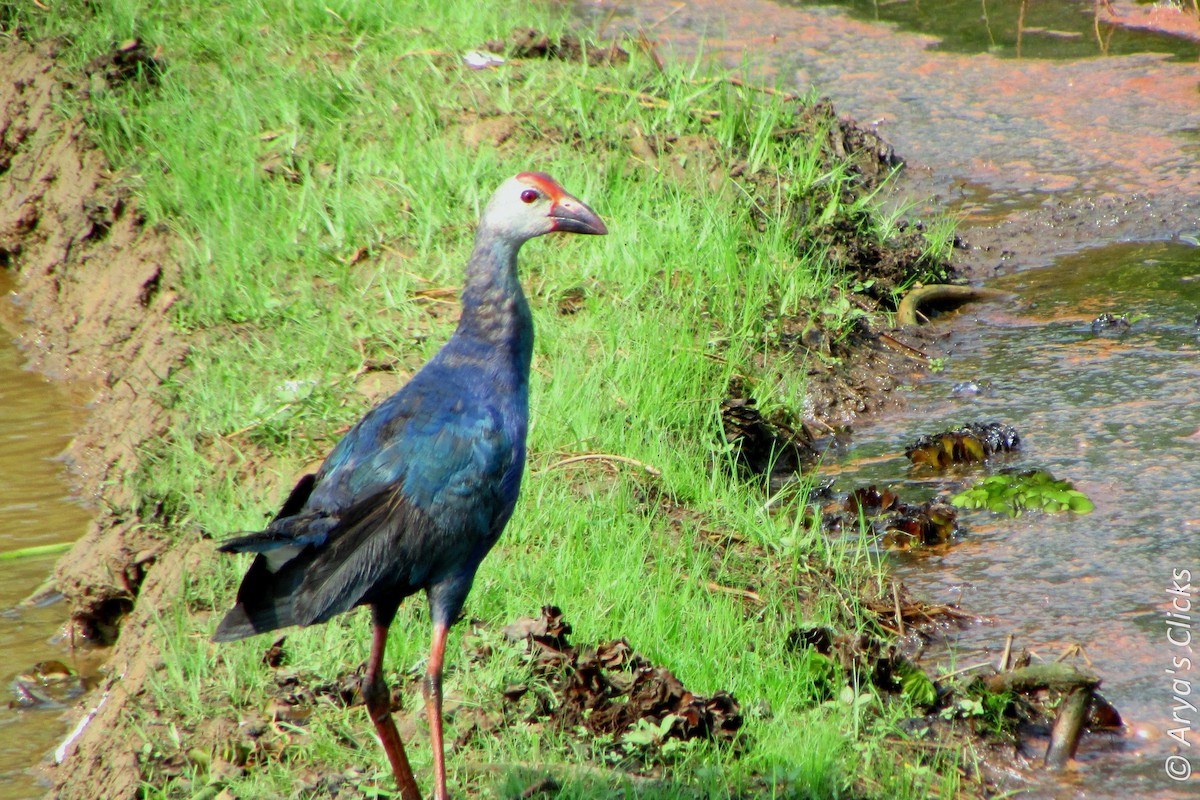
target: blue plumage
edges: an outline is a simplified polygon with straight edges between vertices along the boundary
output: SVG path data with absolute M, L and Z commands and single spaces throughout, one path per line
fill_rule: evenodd
M 464 284 L 462 317 L 452 338 L 405 386 L 365 415 L 334 448 L 316 474 L 302 477 L 266 530 L 223 542 L 220 551 L 257 554 L 238 589 L 237 603 L 219 624 L 213 640 L 230 641 L 291 625 L 314 625 L 359 605 L 371 606 L 375 634 L 362 690 L 405 800 L 420 798 L 392 718 L 381 664 L 387 629 L 404 597 L 423 589 L 428 596 L 434 633 L 425 690 L 434 742 L 435 798 L 446 798 L 441 738 L 441 672 L 446 633 L 461 609 L 479 564 L 495 543 L 514 510 L 523 470 L 528 416 L 528 380 L 533 340 L 533 322 L 517 276 L 517 251 L 526 240 L 553 231 L 599 234 L 608 232 L 596 214 L 543 173 L 523 173 L 501 185 L 482 215 Z

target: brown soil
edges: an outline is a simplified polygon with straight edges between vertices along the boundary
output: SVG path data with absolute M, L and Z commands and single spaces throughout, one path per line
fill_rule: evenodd
M 63 119 L 58 110 L 68 85 L 50 49 L 11 41 L 0 58 L 0 265 L 18 273 L 17 302 L 4 307 L 3 319 L 19 337 L 34 367 L 69 381 L 94 409 L 67 454 L 79 491 L 97 505 L 97 516 L 85 535 L 59 564 L 55 578 L 68 603 L 73 635 L 112 646 L 107 674 L 82 706 L 96 715 L 69 747 L 68 756 L 50 775 L 56 798 L 135 797 L 143 776 L 135 754 L 124 746 L 144 682 L 160 663 L 153 612 L 181 587 L 183 575 L 199 566 L 212 546 L 197 535 L 175 533 L 169 540 L 139 519 L 126 477 L 137 468 L 141 444 L 170 432 L 171 418 L 156 400 L 161 382 L 184 362 L 188 346 L 169 322 L 180 271 L 170 233 L 147 226 L 89 141 L 81 119 Z M 812 405 L 803 411 L 824 432 L 879 409 L 896 382 L 925 363 L 913 342 L 882 338 L 864 327 L 847 343 L 830 341 L 820 327 L 798 319 L 787 322 L 796 334 L 779 342 L 771 357 L 793 350 L 807 364 L 812 352 L 830 357 L 811 359 Z M 118 46 L 111 59 L 93 64 L 92 80 L 125 80 L 131 76 L 119 67 L 135 53 L 143 66 L 153 62 L 138 42 Z M 894 253 L 853 251 L 847 238 L 844 261 L 884 280 L 891 279 L 897 261 Z M 862 167 L 882 175 L 893 154 L 876 136 Z M 838 123 L 842 135 L 833 146 L 857 148 L 865 137 L 849 123 Z M 872 308 L 875 300 L 865 296 L 852 301 Z

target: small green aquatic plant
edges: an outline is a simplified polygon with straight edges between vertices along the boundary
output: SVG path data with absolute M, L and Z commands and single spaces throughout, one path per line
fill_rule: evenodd
M 902 659 L 896 666 L 894 674 L 900 685 L 900 690 L 904 697 L 916 706 L 931 707 L 936 704 L 938 698 L 937 689 L 934 683 L 922 669 L 906 659 Z
M 1005 471 L 984 478 L 968 489 L 954 496 L 950 501 L 954 506 L 962 508 L 983 508 L 1017 517 L 1025 510 L 1032 509 L 1053 512 L 1071 511 L 1083 514 L 1093 510 L 1094 505 L 1085 494 L 1075 489 L 1070 481 L 1056 479 L 1046 470 L 1031 470 L 1022 472 Z

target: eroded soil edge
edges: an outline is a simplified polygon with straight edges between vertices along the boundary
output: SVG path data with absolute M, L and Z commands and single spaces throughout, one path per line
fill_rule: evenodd
M 115 188 L 102 154 L 90 144 L 81 119 L 65 120 L 58 109 L 69 86 L 61 78 L 50 50 L 10 40 L 0 57 L 0 265 L 17 272 L 19 289 L 0 313 L 36 368 L 67 381 L 93 409 L 66 453 L 78 491 L 98 509 L 89 529 L 57 566 L 56 580 L 69 603 L 71 618 L 83 622 L 87 638 L 109 640 L 116 634 L 102 625 L 130 611 L 109 661 L 110 673 L 87 704 L 108 697 L 88 731 L 74 744 L 74 753 L 53 774 L 58 797 L 132 796 L 139 776 L 132 756 L 107 740 L 118 730 L 125 698 L 139 691 L 148 665 L 157 659 L 153 638 L 139 635 L 157 598 L 170 589 L 193 548 L 175 547 L 139 523 L 132 509 L 135 498 L 126 478 L 137 466 L 141 442 L 167 432 L 171 420 L 156 399 L 156 387 L 181 363 L 187 347 L 168 322 L 178 275 L 169 234 L 147 228 L 127 198 Z

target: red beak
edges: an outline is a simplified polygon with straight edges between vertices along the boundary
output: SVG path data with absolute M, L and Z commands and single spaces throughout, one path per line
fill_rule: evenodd
M 595 212 L 583 202 L 569 195 L 564 195 L 554 201 L 551 207 L 550 217 L 553 221 L 552 231 L 597 235 L 607 234 L 608 230 L 605 224 Z

